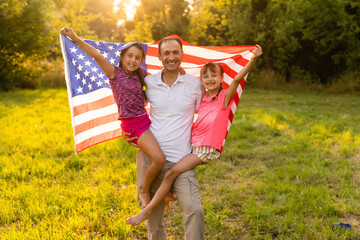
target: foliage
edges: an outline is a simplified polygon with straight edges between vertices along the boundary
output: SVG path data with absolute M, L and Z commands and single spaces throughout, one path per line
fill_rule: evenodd
M 80 37 L 97 40 L 120 42 L 130 41 L 153 42 L 171 34 L 176 34 L 188 41 L 200 45 L 250 45 L 258 43 L 263 47 L 264 53 L 256 68 L 273 70 L 284 76 L 287 82 L 298 82 L 327 85 L 332 84 L 343 75 L 355 76 L 360 64 L 360 2 L 353 0 L 316 0 L 312 1 L 302 0 L 292 1 L 274 0 L 143 0 L 137 8 L 134 20 L 126 20 L 125 5 L 129 4 L 130 0 L 117 1 L 118 10 L 114 12 L 113 0 L 100 1 L 96 0 L 3 0 L 0 4 L 0 26 L 2 30 L 0 37 L 0 90 L 8 90 L 15 87 L 26 88 L 42 86 L 40 76 L 44 73 L 41 64 L 47 59 L 51 62 L 61 57 L 58 34 L 62 26 L 71 26 Z M 356 78 L 352 88 L 357 89 Z M 124 24 L 118 24 L 118 20 L 123 20 Z
M 355 71 L 360 64 L 360 2 L 349 0 L 319 0 L 311 1 L 301 0 L 297 1 L 243 0 L 203 0 L 196 5 L 191 20 L 191 39 L 196 43 L 202 45 L 212 44 L 221 45 L 245 45 L 258 43 L 263 46 L 264 51 L 263 62 L 264 67 L 274 69 L 286 75 L 288 81 L 294 79 L 304 79 L 309 82 L 317 82 L 328 83 L 332 77 L 346 71 Z
M 0 2 L 0 25 L 2 32 L 0 36 L 0 90 L 9 90 L 15 87 L 24 88 L 33 88 L 42 86 L 40 78 L 43 74 L 47 74 L 41 64 L 47 59 L 51 62 L 61 57 L 61 53 L 58 34 L 61 27 L 68 26 L 73 28 L 78 35 L 84 38 L 118 41 L 124 41 L 123 32 L 117 25 L 118 16 L 113 12 L 113 1 L 77 0 L 28 0 L 24 1 L 16 0 L 8 0 Z M 125 14 L 120 11 L 117 14 Z
M 196 168 L 205 219 L 205 239 L 360 239 L 360 234 L 360 201 L 360 122 L 359 95 L 326 94 L 309 92 L 267 91 L 247 88 L 243 94 L 220 159 Z M 145 223 L 136 228 L 125 224 L 125 219 L 139 211 L 136 198 L 136 166 L 135 159 L 136 149 L 121 139 L 112 140 L 90 148 L 75 156 L 67 93 L 65 89 L 25 90 L 0 93 L 0 225 L 0 239 L 146 239 Z M 184 234 L 182 227 L 182 213 L 177 203 L 173 201 L 165 217 L 168 239 L 182 239 Z M 351 230 L 342 231 L 330 228 L 333 222 L 345 222 L 353 225 Z
M 61 28 L 66 26 L 73 28 L 77 35 L 83 38 L 88 38 L 98 40 L 98 39 L 94 32 L 90 29 L 89 22 L 95 21 L 99 15 L 92 13 L 87 12 L 86 7 L 88 0 L 52 0 L 53 2 L 52 7 L 48 10 L 54 13 L 53 18 L 51 23 L 54 27 L 51 35 L 56 36 L 56 41 L 53 42 L 53 46 L 54 56 L 61 56 L 61 50 L 59 44 L 58 35 Z
M 36 64 L 37 59 L 45 57 L 48 53 L 47 47 L 50 43 L 52 38 L 49 34 L 51 28 L 47 24 L 49 17 L 46 11 L 49 5 L 49 1 L 35 0 L 10 0 L 0 2 L 0 28 L 2 32 L 0 36 L 0 90 L 9 90 L 15 87 L 36 87 L 36 83 L 38 75 L 36 68 Z
M 190 36 L 191 41 L 204 46 L 211 45 L 226 45 L 228 40 L 229 27 L 228 22 L 228 18 L 226 17 L 226 13 L 229 7 L 226 1 L 218 1 L 204 0 L 196 4 L 192 13 L 191 21 Z
M 93 20 L 86 23 L 89 26 L 90 30 L 94 31 L 98 38 L 109 42 L 111 41 L 124 42 L 124 36 L 123 36 L 125 29 L 124 27 L 118 25 L 117 23 L 119 19 L 123 19 L 127 16 L 124 10 L 121 9 L 125 8 L 121 5 L 122 1 L 118 3 L 119 10 L 115 12 L 113 10 L 114 4 L 114 0 L 105 0 L 100 1 L 96 0 L 88 0 L 84 10 L 88 13 L 94 14 L 97 17 Z
M 188 18 L 189 9 L 188 7 L 189 3 L 185 0 L 142 0 L 141 4 L 137 10 L 132 26 L 136 27 L 133 29 L 129 29 L 129 33 L 126 34 L 126 41 L 139 41 L 158 40 L 170 34 L 176 34 L 186 40 L 188 33 L 189 16 Z

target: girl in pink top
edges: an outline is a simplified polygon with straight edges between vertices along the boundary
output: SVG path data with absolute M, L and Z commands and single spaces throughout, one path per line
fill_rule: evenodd
M 152 212 L 155 208 L 164 198 L 171 188 L 173 182 L 178 175 L 199 165 L 210 161 L 219 157 L 222 149 L 222 143 L 226 136 L 228 119 L 232 100 L 237 88 L 241 81 L 250 70 L 252 66 L 262 53 L 261 47 L 258 44 L 253 51 L 253 56 L 243 69 L 237 74 L 227 90 L 222 90 L 223 74 L 223 69 L 218 63 L 208 63 L 203 66 L 200 71 L 200 78 L 205 89 L 208 91 L 203 98 L 198 111 L 198 117 L 192 129 L 192 152 L 184 157 L 170 169 L 166 172 L 162 183 L 150 203 L 138 214 L 126 220 L 128 224 L 137 225 L 149 218 Z
M 124 46 L 120 54 L 120 62 L 118 68 L 111 64 L 100 52 L 90 45 L 85 42 L 77 36 L 71 28 L 63 28 L 60 32 L 72 39 L 82 50 L 95 59 L 101 68 L 109 78 L 112 91 L 119 110 L 119 120 L 121 120 L 121 127 L 123 132 L 129 132 L 131 137 L 137 137 L 137 141 L 134 142 L 151 158 L 152 163 L 146 171 L 142 190 L 139 197 L 144 207 L 150 202 L 150 190 L 151 184 L 164 165 L 166 160 L 165 156 L 161 150 L 158 143 L 149 128 L 151 122 L 145 108 L 146 98 L 144 89 L 145 85 L 144 79 L 146 75 L 146 71 L 140 68 L 140 64 L 144 60 L 145 56 L 144 50 L 139 43 L 132 43 Z

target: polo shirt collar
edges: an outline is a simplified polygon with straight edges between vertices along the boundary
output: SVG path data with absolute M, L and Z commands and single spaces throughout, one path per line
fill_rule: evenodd
M 157 78 L 155 79 L 157 79 L 157 83 L 156 84 L 158 85 L 169 86 L 163 82 L 161 78 L 162 77 L 162 73 L 164 69 L 162 69 L 160 73 L 159 71 Z M 183 83 L 184 81 L 183 77 L 179 74 L 181 73 L 179 73 L 177 78 L 173 85 L 177 84 L 178 83 Z

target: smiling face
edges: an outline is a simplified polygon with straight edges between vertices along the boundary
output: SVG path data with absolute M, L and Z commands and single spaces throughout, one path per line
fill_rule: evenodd
M 216 93 L 218 93 L 220 87 L 223 81 L 223 72 L 220 68 L 222 67 L 220 65 L 212 63 L 210 63 L 202 67 L 201 72 L 201 81 L 204 88 L 208 90 L 208 95 L 211 96 Z
M 137 47 L 133 45 L 133 46 L 130 47 L 122 51 L 126 51 L 120 56 L 121 62 L 121 66 L 124 71 L 130 74 L 134 73 L 140 66 L 141 63 L 143 59 L 143 52 Z
M 165 70 L 170 72 L 179 71 L 181 63 L 183 57 L 183 53 L 180 45 L 177 41 L 173 40 L 166 40 L 168 41 L 163 42 L 159 50 L 159 60 L 161 61 L 163 65 Z

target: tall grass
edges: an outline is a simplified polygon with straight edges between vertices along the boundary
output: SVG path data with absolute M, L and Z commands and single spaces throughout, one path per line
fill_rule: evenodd
M 220 159 L 196 169 L 205 218 L 206 239 L 360 239 L 360 97 L 356 95 L 325 94 L 306 91 L 264 90 L 246 88 L 237 111 Z M 146 239 L 146 230 L 144 224 L 134 228 L 126 225 L 125 218 L 139 211 L 136 200 L 136 173 L 135 158 L 136 150 L 121 139 L 112 140 L 93 147 L 75 156 L 67 94 L 65 89 L 31 90 L 0 93 L 0 239 Z M 166 213 L 167 232 L 169 239 L 183 239 L 181 208 L 172 202 L 170 211 Z M 345 222 L 353 225 L 351 230 L 332 229 L 333 222 Z

